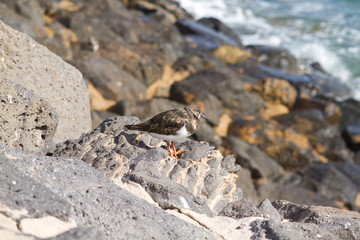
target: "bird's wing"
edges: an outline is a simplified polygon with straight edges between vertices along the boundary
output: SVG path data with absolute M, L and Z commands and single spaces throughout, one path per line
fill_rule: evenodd
M 157 115 L 147 121 L 149 124 L 150 122 L 150 127 L 149 132 L 155 132 L 159 134 L 170 135 L 175 134 L 175 132 L 181 128 L 185 123 L 184 117 L 187 117 L 185 112 L 180 110 L 174 109 L 176 110 L 168 111 L 164 112 Z
M 147 122 L 142 122 L 142 123 L 131 125 L 125 125 L 126 128 L 130 130 L 146 131 L 149 131 L 150 127 L 151 127 L 149 123 Z

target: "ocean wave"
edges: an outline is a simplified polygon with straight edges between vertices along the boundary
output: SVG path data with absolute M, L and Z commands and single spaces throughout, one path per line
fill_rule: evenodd
M 360 59 L 360 17 L 357 13 L 360 9 L 360 1 L 335 1 L 337 0 L 316 1 L 304 0 L 301 4 L 290 1 L 242 0 L 202 0 L 198 1 L 180 0 L 181 6 L 188 10 L 197 18 L 213 16 L 227 24 L 239 33 L 244 45 L 253 44 L 261 44 L 286 48 L 298 58 L 305 58 L 315 62 L 319 62 L 325 70 L 329 72 L 354 89 L 357 99 L 360 99 L 360 70 L 358 66 Z

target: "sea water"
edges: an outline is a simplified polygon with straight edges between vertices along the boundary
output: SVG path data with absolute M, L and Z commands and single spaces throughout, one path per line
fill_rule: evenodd
M 303 0 L 299 1 L 287 0 L 179 0 L 181 6 L 194 15 L 197 19 L 203 17 L 215 17 L 222 21 L 235 30 L 240 36 L 244 45 L 255 44 L 261 44 L 285 48 L 298 58 L 305 58 L 315 62 L 319 62 L 325 70 L 338 78 L 354 90 L 354 97 L 360 101 L 360 0 Z

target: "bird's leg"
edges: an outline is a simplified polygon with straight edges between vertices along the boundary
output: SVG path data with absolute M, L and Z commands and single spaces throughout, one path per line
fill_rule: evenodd
M 175 158 L 179 158 L 178 155 L 180 155 L 185 152 L 182 150 L 180 150 L 177 152 L 174 145 L 174 141 L 171 141 L 172 147 L 174 152 L 174 156 Z
M 169 142 L 166 141 L 167 147 L 169 152 L 169 156 L 173 158 L 174 157 L 171 151 L 170 145 Z

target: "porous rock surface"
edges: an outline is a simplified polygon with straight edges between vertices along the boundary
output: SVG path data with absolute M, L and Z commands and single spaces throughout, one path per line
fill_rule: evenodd
M 57 115 L 47 101 L 39 97 L 29 90 L 20 85 L 6 80 L 0 82 L 0 143 L 29 152 L 37 154 L 45 154 L 49 146 L 52 142 L 52 138 L 58 125 Z
M 53 137 L 54 142 L 62 142 L 69 138 L 77 138 L 83 133 L 89 131 L 91 126 L 89 99 L 84 81 L 80 72 L 44 47 L 26 35 L 13 29 L 0 21 L 0 82 L 9 81 L 21 85 L 27 89 L 33 91 L 34 95 L 47 101 L 58 115 L 58 125 Z
M 176 160 L 168 157 L 168 152 L 161 140 L 151 138 L 146 134 L 139 134 L 125 129 L 124 125 L 140 122 L 136 117 L 114 117 L 105 121 L 97 128 L 77 140 L 69 141 L 57 145 L 54 156 L 72 156 L 77 157 L 88 163 L 100 171 L 112 181 L 125 181 L 130 180 L 143 186 L 156 202 L 163 208 L 187 208 L 210 216 L 219 212 L 227 204 L 242 197 L 242 191 L 236 187 L 235 181 L 237 177 L 235 173 L 240 167 L 234 164 L 235 160 L 232 156 L 223 157 L 219 151 L 215 150 L 206 143 L 187 140 L 177 143 L 177 147 L 186 150 L 181 160 Z
M 1 173 L 0 192 L 0 201 L 1 207 L 0 216 L 8 220 L 21 222 L 27 219 L 37 219 L 43 216 L 52 216 L 63 221 L 68 221 L 70 217 L 80 227 L 90 227 L 98 231 L 92 231 L 92 240 L 97 236 L 103 236 L 99 232 L 105 233 L 108 239 L 214 239 L 211 235 L 200 228 L 185 222 L 142 200 L 112 183 L 99 172 L 84 162 L 76 158 L 58 157 L 42 157 L 29 154 L 0 145 L 0 169 Z M 73 232 L 77 230 L 70 230 L 67 237 L 59 235 L 56 239 L 80 239 L 86 235 L 86 231 L 78 230 L 78 234 Z M 15 224 L 15 228 L 8 230 L 22 236 Z M 43 224 L 43 228 L 50 227 Z M 102 237 L 98 239 L 106 239 Z

